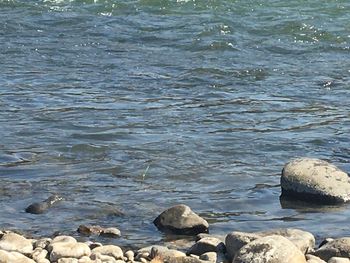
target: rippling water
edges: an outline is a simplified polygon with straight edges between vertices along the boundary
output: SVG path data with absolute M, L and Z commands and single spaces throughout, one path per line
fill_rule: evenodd
M 349 116 L 350 72 L 350 3 L 346 1 L 311 1 L 175 0 L 97 0 L 93 1 L 75 0 L 0 0 L 0 179 L 0 193 L 1 227 L 21 229 L 36 235 L 49 235 L 58 230 L 72 234 L 80 224 L 96 224 L 119 227 L 124 236 L 117 243 L 142 244 L 166 239 L 151 222 L 164 208 L 183 202 L 209 221 L 212 233 L 223 234 L 233 230 L 253 231 L 277 227 L 297 227 L 311 231 L 318 237 L 350 235 L 348 206 L 317 208 L 279 200 L 280 191 L 279 182 L 281 168 L 291 158 L 299 156 L 317 157 L 330 161 L 345 170 L 350 170 Z M 25 214 L 24 210 L 30 203 L 45 199 L 52 193 L 62 194 L 66 200 L 42 215 Z

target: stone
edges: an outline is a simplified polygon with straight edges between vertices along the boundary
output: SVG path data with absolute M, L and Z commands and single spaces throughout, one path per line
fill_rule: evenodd
M 30 205 L 25 209 L 25 212 L 35 214 L 41 214 L 45 212 L 56 203 L 64 199 L 61 196 L 57 195 L 51 195 L 50 197 L 45 200 L 41 202 L 37 202 Z
M 0 263 L 36 263 L 35 261 L 18 252 L 12 251 L 14 252 L 9 252 L 4 250 L 0 250 Z
M 143 252 L 149 253 L 149 257 L 153 259 L 154 258 L 157 256 L 165 260 L 171 258 L 182 257 L 186 257 L 186 254 L 180 251 L 174 249 L 170 249 L 164 246 L 154 245 L 155 246 L 151 246 L 143 248 L 139 250 L 138 249 L 138 254 L 141 253 L 145 253 Z
M 77 243 L 77 241 L 74 237 L 62 235 L 58 236 L 56 236 L 51 242 L 50 244 L 52 245 L 52 244 L 60 242 L 71 243 Z
M 283 263 L 306 263 L 306 260 L 302 252 L 290 241 L 286 238 L 278 235 L 272 235 L 270 236 L 262 237 L 250 242 L 241 248 L 236 254 L 232 262 L 235 263 L 276 263 L 274 262 Z
M 120 230 L 116 228 L 111 227 L 109 228 L 104 228 L 100 234 L 101 236 L 112 237 L 119 237 L 121 236 L 121 232 Z
M 306 254 L 305 256 L 307 260 L 307 263 L 328 263 L 318 257 L 315 256 L 310 254 Z
M 73 243 L 75 242 L 57 242 L 49 245 L 53 247 L 52 248 L 50 255 L 50 260 L 53 261 L 58 261 L 58 259 L 63 258 L 76 258 L 78 259 L 84 256 L 88 256 L 92 253 L 88 245 L 84 243 L 79 242 Z
M 45 259 L 47 257 L 48 253 L 49 252 L 45 249 L 38 247 L 36 248 L 35 249 L 32 254 L 32 259 L 36 260 L 34 261 L 40 261 L 38 260 Z
M 33 245 L 34 248 L 41 248 L 46 249 L 49 244 L 51 243 L 52 239 L 50 238 L 43 238 L 36 240 Z
M 184 257 L 181 257 L 171 258 L 167 260 L 166 259 L 166 263 L 208 263 L 208 262 L 200 260 L 200 259 L 188 256 Z M 156 263 L 164 263 L 162 262 L 153 262 Z
M 335 257 L 331 257 L 333 258 L 329 259 L 328 263 L 350 263 L 350 259 L 349 258 Z
M 78 261 L 78 263 L 97 263 L 89 257 L 88 256 L 85 256 L 81 257 Z
M 52 263 L 47 259 L 38 259 L 40 260 L 36 261 L 38 263 Z
M 207 252 L 224 252 L 226 251 L 225 244 L 218 239 L 213 237 L 204 237 L 195 243 L 187 252 L 187 254 L 190 254 L 201 255 Z
M 250 242 L 258 238 L 271 235 L 280 235 L 288 239 L 304 253 L 304 254 L 312 250 L 315 244 L 315 239 L 313 235 L 309 232 L 298 229 L 288 228 L 283 229 L 275 229 L 267 231 L 255 232 L 256 233 L 239 232 L 235 231 L 228 234 L 226 237 L 225 241 L 227 253 L 228 258 L 231 260 L 239 249 Z
M 134 256 L 135 256 L 133 251 L 129 250 L 125 252 L 125 256 L 127 259 L 127 261 L 134 261 Z
M 340 238 L 332 240 L 326 243 L 315 251 L 313 254 L 314 255 L 326 261 L 333 257 L 341 257 L 350 258 L 350 237 L 342 237 L 344 238 Z
M 284 167 L 282 171 L 281 181 L 282 195 L 294 198 L 326 204 L 344 203 L 350 200 L 350 182 L 348 174 L 328 162 L 319 159 L 307 158 L 300 158 L 288 162 Z
M 140 262 L 143 263 L 148 263 L 149 261 L 144 258 L 140 258 Z
M 77 230 L 80 234 L 87 235 L 92 235 L 90 234 L 99 235 L 103 230 L 103 228 L 101 226 L 95 225 L 80 225 Z
M 149 258 L 150 254 L 151 248 L 150 248 L 149 252 L 145 250 L 143 252 L 141 248 L 138 252 L 137 250 L 137 253 L 135 257 L 135 260 L 140 260 L 141 258 L 145 258 L 145 259 Z
M 228 234 L 225 239 L 225 243 L 227 252 L 227 256 L 230 261 L 234 258 L 235 254 L 244 246 L 249 243 L 261 237 L 259 234 L 253 233 L 241 232 L 235 231 Z
M 104 245 L 106 246 L 97 247 L 92 250 L 92 254 L 98 254 L 110 256 L 116 259 L 123 259 L 123 252 L 121 248 L 117 246 L 113 245 Z
M 205 253 L 201 255 L 200 255 L 199 259 L 206 261 L 215 262 L 217 261 L 217 253 L 215 252 L 209 252 Z
M 3 235 L 0 241 L 0 249 L 8 251 L 13 251 L 18 252 L 24 254 L 31 254 L 33 251 L 33 246 L 31 240 L 27 239 L 20 235 L 15 233 L 10 232 Z
M 201 233 L 207 233 L 208 231 L 209 225 L 207 221 L 196 214 L 186 205 L 181 204 L 172 207 L 166 210 L 159 215 L 153 222 L 157 228 L 161 231 L 166 232 L 177 234 L 191 235 L 195 235 Z
M 74 258 L 62 258 L 58 259 L 57 263 L 78 263 L 78 259 Z
M 280 235 L 286 238 L 290 241 L 297 247 L 300 249 L 303 254 L 305 254 L 313 249 L 315 245 L 315 239 L 313 235 L 309 232 L 298 229 L 290 228 L 285 228 L 283 229 L 275 229 L 267 231 L 257 232 L 257 234 L 261 236 L 276 235 Z

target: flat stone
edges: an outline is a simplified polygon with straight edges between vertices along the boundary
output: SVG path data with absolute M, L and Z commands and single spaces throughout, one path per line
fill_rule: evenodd
M 117 246 L 113 245 L 104 245 L 106 246 L 97 247 L 92 250 L 92 254 L 98 254 L 110 256 L 116 259 L 123 259 L 123 252 L 121 248 Z
M 8 251 L 15 251 L 24 254 L 31 254 L 33 251 L 33 246 L 31 240 L 27 239 L 20 235 L 15 233 L 10 232 L 3 235 L 0 241 L 0 249 Z
M 307 263 L 303 253 L 290 241 L 286 238 L 278 235 L 272 235 L 270 236 L 262 237 L 255 240 L 247 244 L 240 249 L 236 254 L 232 262 L 235 263 L 277 263 Z
M 329 259 L 328 263 L 350 263 L 350 259 L 349 258 L 335 257 L 331 257 L 333 258 Z
M 348 174 L 338 168 L 334 165 L 320 159 L 306 158 L 300 158 L 288 162 L 284 167 L 282 172 L 281 181 L 282 195 L 304 200 L 327 204 L 342 203 L 350 200 L 350 182 Z
M 53 261 L 58 261 L 58 259 L 63 258 L 76 258 L 78 259 L 84 256 L 88 256 L 92 253 L 88 245 L 84 243 L 78 242 L 77 243 L 71 242 L 57 242 L 49 245 L 52 246 L 52 250 L 50 254 L 50 260 Z
M 342 237 L 344 238 L 340 238 L 332 240 L 326 243 L 314 252 L 313 254 L 318 257 L 326 261 L 333 257 L 341 257 L 350 258 L 350 237 Z
M 4 250 L 0 250 L 0 263 L 36 263 L 35 261 L 29 258 L 18 252 L 13 251 L 13 252 L 6 251 Z
M 180 251 L 174 249 L 170 249 L 164 246 L 155 245 L 153 246 L 149 246 L 138 250 L 138 254 L 147 253 L 149 254 L 149 257 L 153 259 L 154 258 L 157 256 L 165 260 L 167 260 L 171 258 L 182 257 L 186 257 L 186 254 Z
M 208 231 L 209 225 L 207 221 L 196 214 L 186 205 L 181 204 L 172 207 L 166 210 L 159 215 L 153 222 L 157 227 L 160 231 L 167 232 L 176 234 L 191 235 L 195 235 L 201 233 L 207 233 Z
M 207 252 L 224 252 L 226 251 L 225 244 L 220 240 L 216 238 L 212 237 L 204 237 L 195 243 L 187 252 L 187 254 L 190 254 L 201 255 Z

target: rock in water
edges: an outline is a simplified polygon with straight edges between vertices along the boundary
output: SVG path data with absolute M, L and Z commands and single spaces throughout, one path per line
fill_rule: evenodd
M 303 254 L 292 242 L 281 236 L 275 235 L 259 238 L 253 241 L 242 247 L 234 258 L 232 263 L 278 263 L 306 263 L 306 260 Z
M 159 230 L 176 234 L 193 235 L 200 233 L 207 233 L 209 225 L 208 222 L 196 214 L 186 205 L 181 204 L 172 207 L 168 209 L 163 212 L 154 220 L 154 224 L 156 225 Z
M 344 172 L 335 166 L 325 161 L 317 159 L 307 158 L 300 158 L 291 161 L 285 165 L 282 172 L 281 181 L 282 195 L 310 201 L 314 201 L 326 204 L 344 203 L 350 200 L 350 179 L 347 173 Z
M 34 203 L 28 206 L 25 211 L 28 213 L 37 214 L 41 214 L 45 212 L 56 203 L 59 201 L 63 200 L 64 199 L 60 196 L 56 195 L 52 195 L 47 199 L 41 202 Z

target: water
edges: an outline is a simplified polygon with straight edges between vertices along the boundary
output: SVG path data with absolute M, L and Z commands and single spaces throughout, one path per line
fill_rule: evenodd
M 295 1 L 172 0 L 94 1 L 72 0 L 11 1 L 0 0 L 0 174 L 1 180 L 0 193 L 1 227 L 23 230 L 36 236 L 51 235 L 55 230 L 73 234 L 80 224 L 95 224 L 119 227 L 124 237 L 109 242 L 139 245 L 161 242 L 170 238 L 157 231 L 151 222 L 165 208 L 183 202 L 209 221 L 211 233 L 225 234 L 233 230 L 253 231 L 279 227 L 296 227 L 313 232 L 317 238 L 350 235 L 348 206 L 330 207 L 311 207 L 279 200 L 280 192 L 279 180 L 282 167 L 289 159 L 299 156 L 317 157 L 330 161 L 346 171 L 350 170 L 349 116 L 350 70 L 350 3 L 346 1 Z M 25 214 L 24 210 L 30 203 L 45 199 L 52 193 L 60 193 L 66 200 L 42 215 Z

